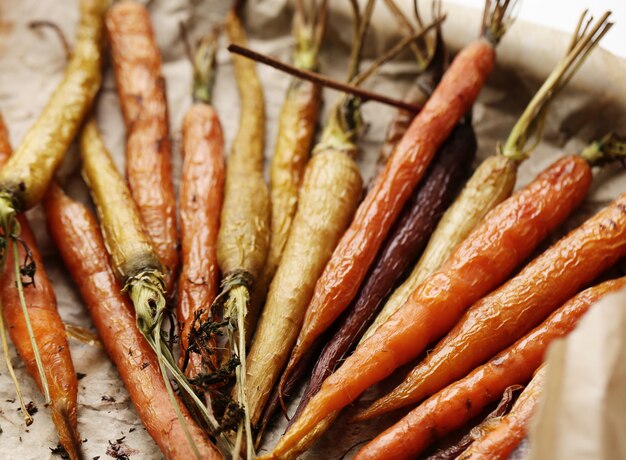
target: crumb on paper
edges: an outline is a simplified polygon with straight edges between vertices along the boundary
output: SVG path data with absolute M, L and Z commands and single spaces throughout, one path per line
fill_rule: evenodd
M 63 459 L 69 459 L 69 456 L 65 448 L 60 444 L 59 443 L 56 447 L 52 448 L 50 448 L 51 453 L 56 456 L 60 456 Z
M 129 460 L 131 455 L 137 454 L 138 451 L 129 447 L 129 446 L 123 442 L 126 438 L 124 435 L 123 437 L 115 440 L 115 442 L 109 441 L 109 445 L 105 454 L 117 460 Z
M 38 412 L 38 408 L 33 401 L 31 401 L 26 404 L 26 409 L 29 415 L 32 416 Z M 21 412 L 21 407 L 18 407 L 16 411 Z

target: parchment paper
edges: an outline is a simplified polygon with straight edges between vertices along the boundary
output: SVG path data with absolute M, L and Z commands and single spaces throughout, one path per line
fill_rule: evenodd
M 569 336 L 554 343 L 548 352 L 548 370 L 541 406 L 531 426 L 530 441 L 531 451 L 528 460 L 580 460 L 585 459 L 608 460 L 626 458 L 626 417 L 626 399 L 624 390 L 626 381 L 626 308 L 626 290 L 605 298 L 592 308 L 573 332 Z
M 51 32 L 38 33 L 28 30 L 28 21 L 46 19 L 59 23 L 72 42 L 78 14 L 77 0 L 0 0 L 0 108 L 8 125 L 13 145 L 17 145 L 44 105 L 64 70 L 64 53 Z M 614 128 L 626 130 L 626 62 L 607 53 L 595 52 L 547 117 L 545 137 L 532 159 L 521 167 L 518 186 L 523 185 L 563 152 L 574 152 L 588 141 Z M 478 136 L 480 159 L 493 153 L 496 143 L 504 140 L 515 121 L 543 79 L 564 52 L 569 36 L 518 21 L 503 39 L 498 52 L 498 66 L 474 109 L 474 122 Z M 70 341 L 76 370 L 83 376 L 79 383 L 79 423 L 86 458 L 106 458 L 109 443 L 121 443 L 131 458 L 161 458 L 158 449 L 142 427 L 116 371 L 102 350 Z M 163 69 L 167 84 L 176 179 L 180 168 L 180 123 L 190 102 L 189 89 L 191 73 L 178 32 L 178 22 L 187 22 L 193 37 L 201 37 L 224 13 L 230 2 L 226 0 L 154 0 L 148 3 L 164 62 Z M 32 427 L 24 427 L 5 366 L 0 365 L 0 458 L 8 459 L 53 459 L 50 449 L 56 446 L 57 436 L 39 392 L 12 350 L 14 362 L 27 399 L 32 400 L 39 409 Z M 249 0 L 247 22 L 251 47 L 288 61 L 291 50 L 290 26 L 291 14 L 287 0 Z M 45 267 L 55 286 L 63 321 L 93 329 L 91 322 L 46 233 L 41 209 L 28 212 L 45 259 Z M 332 2 L 332 13 L 321 59 L 323 71 L 340 78 L 345 70 L 351 35 L 347 2 Z M 337 459 L 357 443 L 370 438 L 387 426 L 392 419 L 383 418 L 370 425 L 348 425 L 342 417 L 331 431 L 305 457 Z M 124 132 L 111 74 L 108 70 L 98 108 L 98 121 L 119 167 L 123 166 Z M 220 50 L 215 105 L 222 119 L 228 145 L 237 127 L 238 103 L 228 52 Z M 363 109 L 368 126 L 361 137 L 362 156 L 359 160 L 367 180 L 393 109 L 370 102 Z M 266 156 L 271 156 L 276 132 L 276 121 L 289 79 L 275 70 L 258 66 L 267 102 L 267 127 Z M 614 167 L 600 173 L 594 188 L 583 208 L 563 227 L 571 227 L 626 188 L 626 175 Z M 453 51 L 478 35 L 481 12 L 450 4 L 444 38 Z M 403 60 L 385 67 L 380 75 L 368 82 L 368 87 L 400 98 L 412 80 L 414 68 L 407 52 Z M 377 6 L 372 30 L 366 45 L 366 58 L 370 59 L 394 42 L 398 28 L 382 4 Z M 69 192 L 87 203 L 89 199 L 77 173 L 78 163 L 76 152 L 71 148 L 60 173 Z M 271 448 L 284 428 L 284 420 L 277 420 L 263 448 Z M 338 93 L 325 91 L 326 110 Z M 398 1 L 408 11 L 412 2 L 405 0 Z M 373 397 L 370 391 L 363 398 Z

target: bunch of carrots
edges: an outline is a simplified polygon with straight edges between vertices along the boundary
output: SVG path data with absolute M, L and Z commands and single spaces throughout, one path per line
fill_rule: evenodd
M 590 307 L 602 297 L 626 287 L 626 277 L 597 282 L 602 275 L 626 255 L 626 193 L 545 250 L 537 249 L 583 202 L 593 180 L 592 169 L 626 158 L 626 141 L 611 132 L 576 155 L 564 155 L 514 194 L 518 168 L 540 140 L 548 108 L 612 25 L 608 11 L 595 22 L 584 12 L 563 58 L 527 106 L 505 142 L 471 174 L 478 141 L 472 126 L 472 109 L 495 66 L 496 47 L 511 24 L 515 0 L 486 0 L 480 36 L 449 61 L 441 26 L 446 17 L 439 2 L 433 2 L 430 24 L 415 9 L 411 19 L 391 0 L 383 0 L 405 36 L 361 71 L 360 59 L 377 2 L 349 0 L 354 19 L 354 37 L 344 83 L 320 73 L 326 23 L 333 6 L 326 0 L 297 0 L 294 4 L 292 65 L 248 49 L 241 2 L 234 2 L 221 25 L 193 44 L 184 26 L 180 30 L 193 74 L 192 103 L 182 123 L 182 170 L 177 203 L 172 174 L 172 147 L 165 79 L 149 10 L 134 0 L 80 0 L 80 20 L 62 81 L 13 155 L 5 123 L 0 119 L 0 332 L 5 360 L 27 426 L 33 422 L 10 358 L 8 336 L 43 394 L 62 446 L 70 459 L 82 459 L 77 380 L 64 323 L 56 307 L 56 297 L 24 212 L 42 202 L 49 232 L 145 427 L 167 459 L 255 458 L 265 430 L 280 405 L 286 416 L 297 385 L 306 379 L 305 390 L 282 438 L 264 458 L 294 458 L 305 452 L 361 394 L 411 362 L 413 368 L 394 389 L 359 411 L 348 423 L 358 423 L 404 407 L 405 415 L 356 452 L 357 459 L 404 459 L 418 456 L 451 432 L 475 427 L 456 444 L 436 453 L 435 458 L 507 458 L 524 437 L 546 379 L 545 351 L 552 341 L 569 333 Z M 98 128 L 94 110 L 108 51 L 126 130 L 126 178 L 120 174 Z M 227 156 L 219 112 L 211 105 L 221 29 L 229 41 L 240 104 L 239 126 Z M 357 164 L 363 121 L 360 107 L 371 100 L 399 108 L 382 147 L 376 175 L 366 189 Z M 268 186 L 264 177 L 265 99 L 255 60 L 292 75 L 282 108 Z M 403 100 L 369 91 L 361 87 L 379 68 L 407 48 L 415 56 L 418 76 Z M 54 174 L 73 140 L 78 141 L 83 176 L 96 212 L 67 194 Z M 324 86 L 343 92 L 316 139 Z M 502 399 L 496 410 L 480 422 L 479 415 Z

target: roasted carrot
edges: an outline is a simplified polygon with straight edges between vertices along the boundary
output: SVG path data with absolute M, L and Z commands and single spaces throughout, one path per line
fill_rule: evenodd
M 218 366 L 213 342 L 205 343 L 193 331 L 194 322 L 204 322 L 211 316 L 210 307 L 218 293 L 219 271 L 216 246 L 223 195 L 225 169 L 224 164 L 224 144 L 222 128 L 217 113 L 211 105 L 211 98 L 217 36 L 209 36 L 201 42 L 194 60 L 194 81 L 193 94 L 194 104 L 188 111 L 183 121 L 182 136 L 183 165 L 179 197 L 182 264 L 178 285 L 177 317 L 180 327 L 181 368 L 190 379 L 205 372 L 215 370 Z
M 132 199 L 128 188 L 116 168 L 110 155 L 103 143 L 94 120 L 90 120 L 85 124 L 80 137 L 80 150 L 83 176 L 90 190 L 98 215 L 105 244 L 111 257 L 111 262 L 124 290 L 129 296 L 135 309 L 137 327 L 156 352 L 164 383 L 190 446 L 199 458 L 200 453 L 188 429 L 186 421 L 180 412 L 166 370 L 171 372 L 181 389 L 194 402 L 195 406 L 212 430 L 217 433 L 218 424 L 191 388 L 187 380 L 175 363 L 171 352 L 161 334 L 161 326 L 166 306 L 165 295 L 164 272 L 148 235 L 144 230 L 137 207 Z M 220 439 L 228 447 L 228 442 L 224 439 Z
M 224 204 L 222 208 L 217 250 L 218 263 L 223 274 L 222 289 L 215 302 L 215 307 L 223 307 L 224 319 L 228 324 L 226 329 L 227 343 L 231 357 L 238 360 L 235 373 L 237 383 L 235 400 L 241 406 L 243 417 L 238 426 L 233 456 L 239 455 L 243 435 L 245 435 L 246 458 L 253 458 L 254 452 L 246 392 L 246 330 L 245 321 L 251 292 L 265 262 L 269 244 L 269 223 L 270 215 L 269 192 L 263 176 L 265 129 L 265 113 L 263 91 L 253 62 L 239 56 L 233 56 L 234 69 L 241 105 L 239 127 L 227 160 Z M 227 15 L 225 29 L 231 42 L 245 46 L 247 41 L 244 29 L 236 11 L 233 7 Z
M 555 339 L 563 336 L 571 331 L 588 308 L 601 298 L 626 286 L 626 277 L 609 281 L 583 291 L 565 303 L 539 326 L 485 364 L 478 367 L 465 377 L 455 382 L 428 399 L 398 422 L 361 449 L 355 458 L 360 460 L 377 458 L 394 459 L 415 457 L 432 442 L 438 438 L 464 425 L 483 410 L 490 403 L 500 398 L 506 388 L 515 384 L 523 384 L 530 380 L 533 373 L 540 365 L 548 345 Z M 624 222 L 626 215 L 616 207 L 612 206 L 613 210 L 622 213 L 620 221 Z
M 314 83 L 294 78 L 289 85 L 278 123 L 278 133 L 270 170 L 270 187 L 271 209 L 270 240 L 268 256 L 252 296 L 246 329 L 248 342 L 251 339 L 272 280 L 284 250 L 298 204 L 298 193 L 310 152 L 321 105 L 321 87 Z M 293 28 L 296 44 L 293 56 L 295 66 L 302 69 L 317 70 L 318 64 L 317 58 L 325 27 L 328 1 L 324 0 L 320 6 L 320 11 L 314 19 L 308 19 L 301 1 L 297 2 Z M 254 395 L 249 395 L 250 399 L 255 399 Z M 315 2 L 310 3 L 315 8 Z
M 490 212 L 482 223 L 454 252 L 444 265 L 419 286 L 406 303 L 368 339 L 361 343 L 336 372 L 326 379 L 320 390 L 310 401 L 298 420 L 286 434 L 275 449 L 275 455 L 280 456 L 290 451 L 296 439 L 306 435 L 321 420 L 355 400 L 365 389 L 389 376 L 394 370 L 418 356 L 428 344 L 447 332 L 466 309 L 505 280 L 517 265 L 527 258 L 548 233 L 556 228 L 583 199 L 591 183 L 591 172 L 587 162 L 575 155 L 559 160 L 529 184 Z
M 512 408 L 510 412 L 499 419 L 491 421 L 489 429 L 480 437 L 473 442 L 469 448 L 460 456 L 459 460 L 499 459 L 506 460 L 527 434 L 527 426 L 535 411 L 540 396 L 543 389 L 547 368 L 544 363 L 537 371 Z
M 482 37 L 466 47 L 459 53 L 421 112 L 417 115 L 384 169 L 360 206 L 351 224 L 339 242 L 315 287 L 314 293 L 306 313 L 303 325 L 281 381 L 286 379 L 294 366 L 321 333 L 325 331 L 351 302 L 392 225 L 438 149 L 448 136 L 454 127 L 470 108 L 493 68 L 495 60 L 494 46 L 503 31 L 501 21 L 506 15 L 507 1 L 498 1 L 495 6 L 494 25 L 495 34 L 487 34 L 492 40 Z
M 454 199 L 460 185 L 469 174 L 469 168 L 476 151 L 476 139 L 470 123 L 460 125 L 454 130 L 429 167 L 422 183 L 416 188 L 382 248 L 372 268 L 366 277 L 353 305 L 347 311 L 336 332 L 326 345 L 316 364 L 307 387 L 291 423 L 295 420 L 313 394 L 318 391 L 322 383 L 334 370 L 337 365 L 357 342 L 380 306 L 398 281 L 420 254 L 437 222 L 450 202 Z
M 56 297 L 51 283 L 46 274 L 36 242 L 26 216 L 18 215 L 15 222 L 20 231 L 20 244 L 14 243 L 11 251 L 6 255 L 8 264 L 4 268 L 0 283 L 0 307 L 2 334 L 4 340 L 5 322 L 11 338 L 28 371 L 34 379 L 50 404 L 51 416 L 59 434 L 60 442 L 72 460 L 82 458 L 80 447 L 81 442 L 77 427 L 77 380 L 64 326 L 57 309 Z M 0 169 L 4 166 L 11 154 L 7 130 L 0 116 Z M 27 425 L 33 422 L 23 404 L 22 397 L 17 380 L 13 378 Z M 31 340 L 37 342 L 39 358 L 36 355 Z M 42 380 L 37 358 L 43 366 L 44 377 Z M 17 283 L 18 279 L 27 278 L 28 284 L 23 285 Z M 25 305 L 30 323 L 27 323 L 23 305 Z M 11 374 L 13 371 L 9 360 L 7 361 Z M 2 343 L 6 353 L 6 343 Z M 43 381 L 48 381 L 46 388 Z
M 48 385 L 52 418 L 59 434 L 60 442 L 72 460 L 82 458 L 80 451 L 80 438 L 77 428 L 77 381 L 64 325 L 58 313 L 56 298 L 50 280 L 47 278 L 34 236 L 25 217 L 21 216 L 16 219 L 20 226 L 21 234 L 20 239 L 28 248 L 13 246 L 15 250 L 6 259 L 10 265 L 16 260 L 18 265 L 24 260 L 30 260 L 37 268 L 33 277 L 20 293 L 15 287 L 17 276 L 22 277 L 24 269 L 15 273 L 12 265 L 7 266 L 2 277 L 1 295 L 4 317 L 11 338 L 28 371 L 43 392 L 43 386 L 39 374 L 34 352 L 29 339 L 30 331 L 25 322 L 20 302 L 22 297 L 27 306 L 33 336 L 37 342 L 38 350 Z
M 100 86 L 102 58 L 101 52 L 104 30 L 104 15 L 109 2 L 102 0 L 81 0 L 80 5 L 80 19 L 77 30 L 75 48 L 62 80 L 51 96 L 43 112 L 29 130 L 15 153 L 0 172 L 0 245 L 2 249 L 0 257 L 0 271 L 3 271 L 7 255 L 11 252 L 11 246 L 18 244 L 19 234 L 19 225 L 16 220 L 17 214 L 31 208 L 39 202 L 45 193 L 56 169 L 73 139 Z M 49 403 L 48 384 L 28 315 L 26 304 L 21 304 L 45 399 Z M 18 290 L 21 285 L 21 278 L 17 278 Z
M 121 108 L 127 131 L 126 156 L 126 174 L 131 194 L 137 205 L 144 225 L 164 269 L 166 292 L 171 295 L 178 263 L 175 198 L 171 170 L 171 149 L 165 81 L 161 73 L 161 59 L 148 12 L 145 6 L 133 0 L 123 0 L 114 4 L 106 15 L 106 25 Z
M 170 401 L 160 371 L 156 355 L 136 326 L 133 308 L 128 299 L 122 292 L 122 285 L 115 276 L 100 231 L 94 218 L 85 206 L 69 197 L 56 185 L 52 185 L 44 200 L 49 231 L 65 263 L 83 298 L 106 350 L 119 372 L 141 420 L 149 433 L 157 443 L 167 459 L 190 459 L 195 454 L 186 441 L 184 432 Z M 193 421 L 181 403 L 180 408 L 202 458 L 217 459 L 222 457 L 203 432 Z
M 607 14 L 590 31 L 581 33 L 581 27 L 585 24 L 586 11 L 581 18 L 568 51 L 545 81 L 530 102 L 512 130 L 505 144 L 496 154 L 484 160 L 441 220 L 418 263 L 411 274 L 401 287 L 396 290 L 382 309 L 376 320 L 364 336 L 363 340 L 372 335 L 373 331 L 398 310 L 416 288 L 447 259 L 458 244 L 465 239 L 491 209 L 510 196 L 516 181 L 518 168 L 530 155 L 533 147 L 527 147 L 528 142 L 541 130 L 540 126 L 550 104 L 571 78 L 588 54 L 611 26 L 605 27 Z
M 449 333 L 407 377 L 396 389 L 376 402 L 362 414 L 360 418 L 370 418 L 385 412 L 422 400 L 468 372 L 476 366 L 493 356 L 540 322 L 560 304 L 626 254 L 626 216 L 622 216 L 620 207 L 626 205 L 626 196 L 622 196 L 583 225 L 569 234 L 527 265 L 519 274 L 472 306 Z M 568 156 L 557 162 L 563 164 L 575 162 L 582 164 L 591 175 L 591 167 L 578 156 Z

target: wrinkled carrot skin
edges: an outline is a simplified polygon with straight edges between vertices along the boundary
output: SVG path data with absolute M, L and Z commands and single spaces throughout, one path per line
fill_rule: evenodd
M 548 233 L 556 228 L 583 199 L 591 184 L 591 171 L 587 162 L 577 156 L 568 156 L 556 162 L 527 186 L 502 203 L 488 214 L 483 222 L 455 251 L 445 264 L 419 287 L 399 311 L 377 329 L 376 333 L 362 343 L 337 371 L 326 380 L 317 395 L 313 397 L 300 418 L 285 435 L 275 449 L 277 454 L 288 451 L 296 439 L 301 437 L 332 411 L 339 410 L 357 398 L 365 389 L 389 376 L 395 369 L 415 358 L 432 342 L 447 332 L 456 322 L 464 310 L 504 281 L 516 266 L 527 258 Z
M 302 329 L 285 374 L 289 373 L 291 368 L 319 335 L 329 327 L 354 298 L 358 289 L 389 230 L 438 149 L 459 121 L 473 104 L 493 68 L 495 60 L 495 50 L 487 40 L 479 39 L 466 47 L 458 54 L 431 97 L 414 120 L 381 174 L 360 206 L 352 223 L 340 241 L 316 286 L 314 295 L 307 312 Z
M 256 71 L 255 63 L 241 56 L 233 55 L 232 57 L 240 98 L 241 107 L 238 131 L 231 147 L 227 162 L 224 203 L 222 208 L 221 223 L 218 239 L 218 261 L 224 277 L 241 273 L 244 277 L 251 278 L 253 283 L 258 277 L 266 260 L 269 243 L 270 208 L 269 191 L 263 176 L 265 129 L 265 109 L 262 87 Z M 247 46 L 247 37 L 235 10 L 230 10 L 226 20 L 226 29 L 229 40 L 242 46 Z M 246 318 L 246 336 L 250 334 L 254 326 L 248 322 L 251 318 Z
M 509 413 L 499 419 L 496 425 L 478 439 L 460 456 L 458 460 L 507 460 L 526 435 L 528 424 L 535 411 L 544 386 L 546 369 L 544 364 L 535 374 L 532 380 L 524 390 Z
M 126 174 L 131 194 L 139 209 L 142 221 L 164 268 L 167 292 L 171 293 L 178 263 L 175 198 L 172 179 L 171 150 L 165 82 L 161 72 L 161 59 L 148 12 L 144 6 L 134 1 L 124 0 L 114 4 L 106 15 L 106 23 L 120 103 L 127 131 L 126 160 Z
M 271 285 L 266 305 L 260 321 L 256 336 L 248 357 L 248 373 L 247 388 L 252 422 L 255 426 L 260 419 L 263 407 L 271 394 L 272 388 L 287 360 L 289 351 L 295 342 L 306 306 L 313 292 L 315 282 L 321 273 L 333 250 L 354 214 L 362 191 L 362 180 L 355 160 L 356 146 L 352 145 L 350 151 L 328 148 L 315 153 L 307 166 L 299 198 L 298 208 L 281 262 Z
M 575 296 L 557 310 L 539 326 L 485 364 L 478 367 L 465 377 L 455 382 L 428 399 L 398 422 L 361 449 L 355 458 L 360 460 L 377 458 L 392 459 L 414 458 L 435 440 L 454 430 L 459 428 L 476 416 L 490 403 L 498 400 L 507 387 L 516 384 L 524 384 L 531 379 L 533 373 L 540 365 L 548 346 L 553 340 L 569 333 L 591 306 L 606 295 L 626 286 L 626 277 L 609 281 L 588 289 Z
M 626 196 L 623 196 L 580 227 L 569 234 L 527 265 L 520 273 L 498 289 L 472 306 L 449 333 L 435 348 L 422 363 L 418 365 L 396 389 L 374 404 L 381 409 L 377 413 L 414 403 L 432 394 L 504 348 L 540 322 L 561 303 L 626 254 L 626 218 L 619 206 L 626 206 Z
M 97 223 L 85 206 L 70 198 L 57 186 L 53 184 L 44 201 L 49 231 L 66 265 L 80 292 L 106 350 L 119 372 L 141 420 L 149 433 L 157 443 L 166 458 L 183 460 L 195 457 L 187 440 L 167 393 L 155 354 L 136 326 L 134 312 L 129 300 L 121 291 L 122 286 L 115 276 Z M 219 459 L 223 458 L 192 419 L 181 402 L 180 408 L 202 457 L 208 459 Z
M 354 346 L 371 321 L 386 298 L 419 256 L 443 212 L 454 199 L 464 179 L 468 177 L 477 146 L 474 133 L 470 123 L 457 126 L 432 162 L 422 182 L 414 191 L 398 220 L 392 229 L 369 273 L 366 277 L 354 302 L 344 314 L 333 337 L 329 340 L 318 359 L 297 410 L 289 424 L 293 424 L 310 398 L 318 391 L 322 383 L 334 370 L 337 365 Z
M 80 438 L 77 428 L 77 380 L 63 322 L 58 313 L 56 297 L 51 283 L 47 276 L 33 233 L 25 216 L 21 215 L 17 217 L 21 230 L 20 237 L 30 250 L 36 266 L 34 283 L 24 287 L 24 296 L 34 334 L 46 375 L 51 401 L 51 416 L 59 435 L 60 441 L 72 460 L 81 458 L 80 449 Z M 20 303 L 16 282 L 13 254 L 12 249 L 8 254 L 3 275 L 0 281 L 0 296 L 3 308 L 4 318 L 11 338 L 30 375 L 34 378 L 41 390 L 40 377 Z M 11 148 L 6 127 L 0 114 L 0 169 L 4 166 L 11 155 Z M 20 244 L 18 251 L 20 262 L 24 260 L 25 250 Z
M 162 272 L 162 266 L 153 247 L 149 236 L 142 225 L 139 210 L 132 199 L 131 194 L 104 143 L 94 119 L 90 119 L 85 124 L 80 136 L 80 154 L 82 162 L 82 176 L 90 191 L 101 225 L 101 230 L 114 266 L 121 280 L 125 283 L 147 268 Z
M 517 177 L 518 163 L 502 155 L 492 155 L 482 162 L 465 185 L 457 198 L 449 207 L 439 222 L 417 264 L 409 276 L 403 283 L 389 298 L 373 323 L 363 336 L 361 343 L 374 333 L 376 329 L 398 310 L 407 300 L 417 287 L 443 264 L 458 245 L 466 238 L 482 220 L 488 212 L 512 194 Z
M 27 133 L 20 145 L 0 173 L 0 191 L 9 192 L 16 211 L 24 211 L 36 205 L 44 195 L 56 169 L 77 132 L 83 119 L 89 111 L 101 83 L 102 49 L 104 38 L 104 15 L 108 5 L 108 0 L 80 0 L 80 20 L 77 30 L 74 49 L 62 80 L 53 93 L 42 113 Z
M 197 103 L 191 107 L 184 118 L 182 131 L 183 141 L 183 165 L 179 200 L 182 265 L 178 286 L 177 320 L 181 323 L 180 342 L 183 357 L 189 345 L 189 336 L 195 314 L 201 311 L 200 324 L 210 316 L 210 307 L 217 293 L 219 280 L 219 271 L 216 248 L 223 194 L 225 168 L 224 161 L 224 142 L 222 128 L 217 114 L 213 108 L 207 104 Z M 186 371 L 188 377 L 195 377 L 204 370 L 200 353 L 190 353 Z
M 256 324 L 272 280 L 282 256 L 297 209 L 298 193 L 310 151 L 321 104 L 321 91 L 319 86 L 303 80 L 294 79 L 291 83 L 281 110 L 276 146 L 272 159 L 270 171 L 270 194 L 271 204 L 270 245 L 266 262 L 253 293 L 250 313 L 250 324 Z

